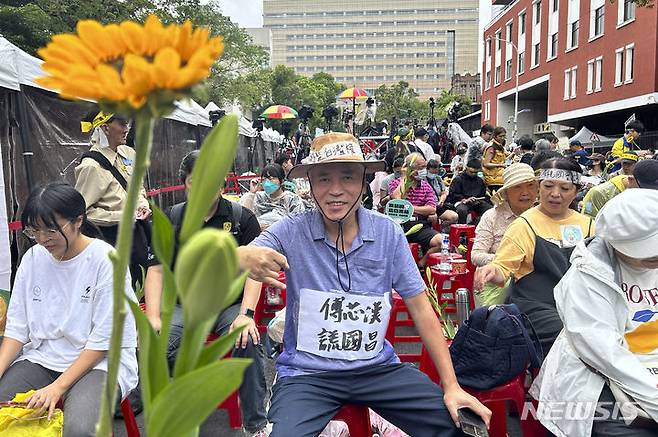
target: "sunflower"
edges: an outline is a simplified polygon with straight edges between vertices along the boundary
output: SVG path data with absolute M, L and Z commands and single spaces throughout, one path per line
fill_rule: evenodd
M 73 99 L 90 99 L 109 104 L 121 104 L 126 101 L 133 110 L 139 109 L 152 97 L 159 102 L 163 100 L 157 96 L 167 95 L 172 100 L 184 94 L 194 85 L 207 77 L 211 67 L 224 50 L 223 39 L 219 37 L 210 38 L 208 28 L 194 28 L 189 20 L 180 25 L 176 24 L 164 26 L 155 15 L 150 15 L 143 25 L 130 21 L 115 24 L 103 25 L 93 20 L 82 20 L 77 25 L 75 34 L 61 34 L 53 36 L 52 41 L 38 52 L 44 61 L 43 68 L 49 75 L 36 80 L 39 84 L 58 91 L 62 97 Z

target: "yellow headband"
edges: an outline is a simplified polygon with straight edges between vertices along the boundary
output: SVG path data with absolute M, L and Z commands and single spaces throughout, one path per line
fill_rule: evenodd
M 104 124 L 114 116 L 112 113 L 106 114 L 101 110 L 94 118 L 92 122 L 82 121 L 81 124 L 81 131 L 84 133 L 90 132 L 97 127 Z

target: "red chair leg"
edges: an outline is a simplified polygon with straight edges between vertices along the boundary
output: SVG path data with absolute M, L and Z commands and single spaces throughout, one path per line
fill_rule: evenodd
M 140 437 L 139 429 L 137 424 L 132 406 L 128 398 L 127 398 L 122 401 L 120 405 L 123 416 L 127 434 L 128 437 Z
M 492 413 L 489 430 L 489 437 L 507 437 L 506 418 L 506 411 L 505 407 L 506 405 L 505 401 L 495 401 L 484 404 L 492 411 Z
M 229 424 L 232 429 L 238 429 L 242 427 L 242 421 L 240 408 L 239 404 L 238 391 L 234 391 L 217 409 L 226 409 L 229 417 Z
M 343 405 L 341 408 L 332 420 L 339 420 L 345 422 L 349 429 L 349 433 L 350 437 L 372 437 L 369 411 L 367 407 L 358 405 Z

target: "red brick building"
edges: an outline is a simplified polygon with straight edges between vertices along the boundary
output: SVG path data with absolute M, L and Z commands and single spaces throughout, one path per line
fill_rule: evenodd
M 631 0 L 616 0 L 613 4 L 608 0 L 514 0 L 484 28 L 485 55 L 482 70 L 483 83 L 482 98 L 482 122 L 505 126 L 511 132 L 514 115 L 515 74 L 519 74 L 518 134 L 550 131 L 546 123 L 551 123 L 558 136 L 568 136 L 568 126 L 577 129 L 584 125 L 600 134 L 620 134 L 623 130 L 623 122 L 633 113 L 651 130 L 658 130 L 658 8 L 638 8 Z M 494 0 L 494 4 L 504 4 L 510 0 Z

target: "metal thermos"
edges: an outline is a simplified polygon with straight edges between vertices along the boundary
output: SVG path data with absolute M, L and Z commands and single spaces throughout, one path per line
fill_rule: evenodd
M 464 288 L 460 288 L 456 290 L 456 307 L 457 321 L 460 325 L 466 320 L 470 317 L 469 293 L 468 289 Z

